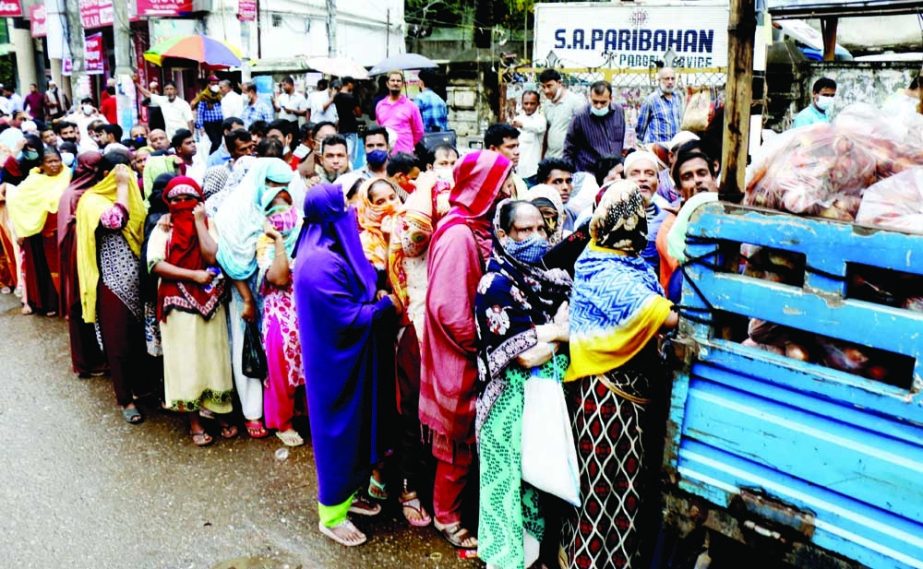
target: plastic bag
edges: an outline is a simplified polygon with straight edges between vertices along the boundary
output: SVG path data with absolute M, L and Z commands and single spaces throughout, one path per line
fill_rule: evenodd
M 534 368 L 531 377 L 525 381 L 524 404 L 522 422 L 522 477 L 524 481 L 541 490 L 554 495 L 576 507 L 580 505 L 579 491 L 580 485 L 576 449 L 568 411 L 560 379 L 542 377 L 537 374 L 541 368 Z
M 856 219 L 856 223 L 875 226 L 898 231 L 923 233 L 923 166 L 910 169 L 878 182 L 867 189 L 863 196 Z
M 864 190 L 879 181 L 914 167 L 923 165 L 923 147 L 902 142 L 894 130 L 879 126 L 859 110 L 850 113 L 851 107 L 844 111 L 847 117 L 835 124 L 818 124 L 791 130 L 777 137 L 760 152 L 751 169 L 744 203 L 797 214 L 851 221 L 856 217 Z
M 705 131 L 709 125 L 712 106 L 712 97 L 710 87 L 690 87 L 688 90 L 688 96 L 683 115 L 681 130 L 685 130 L 697 132 Z
M 256 324 L 248 322 L 245 327 L 242 360 L 242 371 L 245 376 L 255 379 L 265 379 L 267 375 L 267 359 L 262 344 L 260 332 Z

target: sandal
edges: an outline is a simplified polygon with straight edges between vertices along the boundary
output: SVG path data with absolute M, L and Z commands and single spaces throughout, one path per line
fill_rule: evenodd
M 303 439 L 296 430 L 290 428 L 290 429 L 283 431 L 277 431 L 275 434 L 285 446 L 291 447 L 295 447 L 303 445 L 304 441 Z
M 318 526 L 321 533 L 336 542 L 347 547 L 353 547 L 361 545 L 367 541 L 366 535 L 359 530 L 351 521 L 347 520 L 335 526 L 331 527 L 324 526 L 320 521 Z M 351 533 L 355 536 L 351 540 L 337 533 L 343 531 Z
M 370 483 L 367 492 L 370 498 L 380 501 L 387 501 L 389 496 L 384 482 L 379 482 L 372 476 L 370 476 Z
M 130 424 L 136 425 L 141 423 L 144 421 L 144 417 L 136 407 L 128 408 L 126 407 L 121 410 L 124 420 Z
M 449 543 L 454 547 L 460 549 L 476 549 L 478 545 L 477 540 L 467 529 L 463 527 L 461 521 L 442 526 L 437 520 L 433 520 L 434 526 Z
M 257 420 L 245 422 L 245 426 L 247 430 L 250 437 L 255 439 L 259 439 L 267 437 L 269 433 L 264 427 L 261 421 Z
M 405 492 L 400 499 L 400 503 L 404 517 L 411 526 L 416 527 L 427 527 L 432 521 L 430 516 L 423 507 L 418 497 L 416 492 Z M 418 519 L 411 519 L 407 512 L 415 513 Z
M 238 429 L 236 425 L 230 424 L 223 424 L 222 423 L 220 433 L 223 439 L 232 439 L 238 435 Z
M 190 432 L 193 442 L 196 446 L 203 447 L 213 444 L 214 440 L 205 430 L 197 432 Z
M 381 505 L 371 503 L 360 496 L 354 498 L 348 512 L 358 515 L 371 517 L 379 514 L 382 509 Z

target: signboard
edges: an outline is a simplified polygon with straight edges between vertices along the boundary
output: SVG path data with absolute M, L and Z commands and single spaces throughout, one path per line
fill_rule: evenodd
M 70 56 L 66 56 L 62 61 L 62 76 L 71 76 L 73 73 L 73 60 Z
M 535 8 L 535 23 L 533 60 L 537 64 L 548 64 L 548 59 L 557 60 L 555 67 L 648 68 L 672 55 L 672 67 L 701 68 L 727 67 L 727 33 L 729 12 L 727 3 L 720 4 L 700 2 L 676 2 L 671 4 L 617 4 L 581 3 L 537 4 Z
M 85 69 L 86 73 L 95 75 L 104 74 L 106 59 L 102 33 L 95 33 L 86 37 L 85 42 Z
M 177 16 L 183 13 L 191 12 L 193 8 L 193 0 L 137 0 L 137 15 L 140 17 L 148 17 L 152 16 L 169 17 Z
M 114 19 L 112 0 L 79 0 L 81 21 L 85 29 L 93 29 L 103 27 L 112 26 Z
M 22 8 L 20 0 L 0 0 L 0 17 L 21 17 L 23 14 Z
M 31 35 L 34 39 L 47 36 L 46 15 L 46 8 L 44 3 L 32 5 L 29 10 L 29 14 Z
M 246 22 L 255 21 L 257 18 L 257 0 L 239 0 L 238 19 L 242 22 Z

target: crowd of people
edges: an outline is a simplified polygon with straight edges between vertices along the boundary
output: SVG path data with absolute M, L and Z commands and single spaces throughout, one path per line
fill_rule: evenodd
M 270 104 L 249 84 L 239 93 L 214 76 L 190 104 L 179 97 L 174 84 L 140 86 L 152 122 L 132 126 L 127 136 L 108 113 L 113 85 L 100 103 L 85 98 L 68 113 L 68 100 L 46 93 L 0 125 L 0 143 L 6 150 L 0 189 L 0 285 L 21 297 L 23 314 L 66 317 L 73 370 L 80 378 L 109 375 L 120 415 L 135 426 L 154 408 L 183 415 L 195 446 L 235 437 L 241 425 L 253 439 L 275 434 L 284 446 L 305 443 L 293 420 L 308 416 L 318 482 L 319 530 L 338 543 L 353 547 L 367 540 L 349 517 L 378 515 L 383 500 L 396 499 L 411 527 L 434 526 L 455 548 L 475 549 L 488 566 L 631 567 L 652 544 L 666 382 L 657 347 L 659 336 L 675 327 L 687 205 L 716 198 L 719 165 L 708 142 L 681 130 L 672 70 L 663 69 L 638 132 L 639 147 L 624 148 L 627 123 L 608 83 L 594 83 L 587 99 L 568 90 L 556 70 L 541 73 L 541 90 L 522 94 L 522 114 L 486 129 L 482 149 L 465 152 L 443 143 L 427 147 L 424 134 L 446 128 L 445 102 L 427 88 L 415 102 L 406 97 L 402 73 L 387 74 L 387 92 L 376 105 L 376 125 L 360 130 L 352 79 L 343 78 L 332 97 L 325 82 L 308 98 L 294 92 L 290 78 Z M 550 420 L 564 396 L 554 434 L 536 447 L 526 417 Z

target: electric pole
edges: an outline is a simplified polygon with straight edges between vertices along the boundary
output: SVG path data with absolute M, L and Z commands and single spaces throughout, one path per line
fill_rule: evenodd
M 64 82 L 62 86 L 66 93 L 69 88 L 72 103 L 77 106 L 81 97 L 89 96 L 89 92 L 85 93 L 80 92 L 82 80 L 85 75 L 85 47 L 84 30 L 80 16 L 78 3 L 74 2 L 69 5 L 65 0 L 58 0 L 56 3 L 58 11 L 66 15 L 66 25 L 68 44 L 68 49 L 70 53 L 71 68 L 69 82 Z
M 132 77 L 130 27 L 128 11 L 128 2 L 116 1 L 112 2 L 113 10 L 113 26 L 116 87 L 118 122 L 126 133 L 136 123 L 136 88 Z
M 327 11 L 326 18 L 326 24 L 328 44 L 328 57 L 335 57 L 337 52 L 336 33 L 336 21 L 337 13 L 336 0 L 326 0 L 326 7 Z

